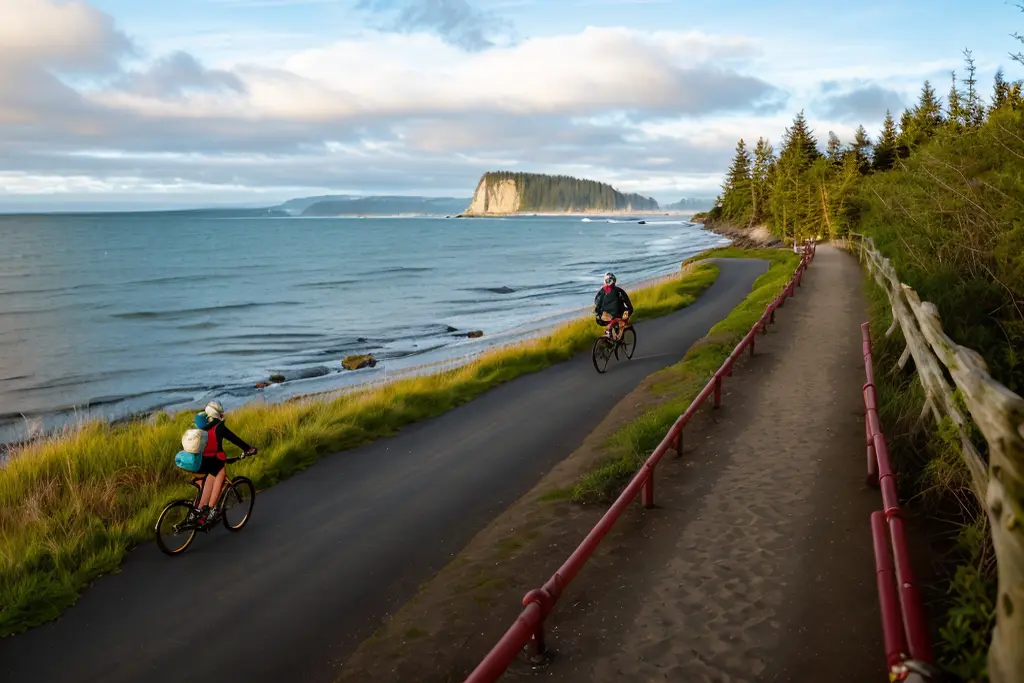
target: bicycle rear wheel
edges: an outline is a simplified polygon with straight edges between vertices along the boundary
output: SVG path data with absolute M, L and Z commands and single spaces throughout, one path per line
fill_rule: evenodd
M 606 337 L 602 336 L 595 340 L 592 354 L 594 366 L 598 373 L 605 373 L 609 361 L 614 352 L 614 342 Z
M 168 504 L 161 513 L 156 525 L 156 542 L 161 551 L 172 556 L 182 553 L 188 548 L 195 536 L 196 528 L 193 524 L 186 525 L 185 521 L 192 509 L 192 502 L 184 500 L 176 500 Z
M 225 527 L 231 531 L 240 531 L 250 519 L 256 493 L 255 488 L 251 481 L 243 476 L 233 479 L 231 486 L 224 491 L 223 498 L 223 519 Z
M 621 349 L 627 359 L 631 359 L 635 350 L 636 340 L 636 335 L 634 329 L 631 327 L 624 330 L 620 345 L 616 349 L 616 357 L 618 360 L 619 354 L 619 350 Z

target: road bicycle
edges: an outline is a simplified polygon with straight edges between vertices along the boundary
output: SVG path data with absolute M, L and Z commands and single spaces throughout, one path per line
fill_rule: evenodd
M 236 532 L 242 529 L 249 520 L 254 504 L 256 490 L 251 480 L 243 476 L 231 478 L 226 475 L 221 494 L 216 505 L 211 509 L 205 522 L 201 524 L 189 514 L 199 506 L 204 482 L 207 475 L 199 475 L 189 483 L 198 490 L 192 500 L 182 499 L 172 501 L 165 506 L 158 519 L 156 526 L 156 542 L 161 551 L 171 556 L 183 553 L 191 544 L 197 531 L 208 532 L 221 520 L 229 531 Z M 225 466 L 251 456 L 245 453 L 238 457 L 225 459 Z
M 592 354 L 594 366 L 598 373 L 604 373 L 613 354 L 618 361 L 621 352 L 627 360 L 633 357 L 636 344 L 636 331 L 630 323 L 620 318 L 614 318 L 608 323 L 606 332 L 595 340 Z M 623 328 L 617 339 L 612 336 L 614 332 L 618 332 L 619 328 Z

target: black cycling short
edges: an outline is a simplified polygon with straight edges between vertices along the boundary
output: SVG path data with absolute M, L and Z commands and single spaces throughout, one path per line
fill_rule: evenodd
M 202 474 L 217 475 L 224 468 L 225 462 L 214 455 L 213 457 L 203 457 L 197 474 Z

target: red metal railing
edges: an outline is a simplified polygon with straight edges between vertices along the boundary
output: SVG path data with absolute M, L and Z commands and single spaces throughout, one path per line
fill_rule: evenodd
M 758 331 L 767 334 L 767 324 L 774 323 L 775 313 L 802 283 L 802 275 L 814 257 L 816 244 L 808 240 L 804 247 L 803 257 L 792 278 L 779 295 L 768 306 L 759 320 L 744 337 L 686 410 L 676 421 L 624 490 L 575 550 L 542 587 L 531 591 L 523 599 L 523 610 L 512 625 L 471 674 L 465 679 L 465 683 L 492 683 L 500 678 L 510 664 L 527 645 L 531 646 L 531 659 L 538 662 L 545 655 L 544 622 L 565 589 L 581 570 L 602 540 L 628 506 L 640 494 L 643 507 L 650 508 L 654 503 L 654 469 L 666 452 L 672 449 L 681 455 L 683 447 L 683 430 L 703 404 L 711 397 L 716 408 L 721 404 L 723 379 L 731 376 L 734 364 L 746 349 L 753 355 Z
M 885 437 L 881 430 L 872 363 L 869 323 L 863 323 L 861 329 L 866 381 L 862 391 L 866 414 L 865 423 L 867 443 L 868 483 L 881 489 L 883 510 L 872 512 L 871 522 L 886 661 L 890 670 L 909 657 L 913 659 L 930 663 L 933 659 L 920 593 L 911 565 L 903 519 Z

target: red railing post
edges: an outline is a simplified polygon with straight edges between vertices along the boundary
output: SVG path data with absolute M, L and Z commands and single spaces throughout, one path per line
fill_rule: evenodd
M 751 335 L 749 344 L 749 348 L 750 356 L 753 356 L 755 352 L 755 345 L 756 335 Z
M 641 500 L 643 507 L 649 509 L 654 507 L 654 469 L 650 467 L 648 476 L 643 486 L 641 496 Z
M 886 660 L 889 669 L 904 659 L 907 648 L 899 611 L 899 605 L 895 582 L 895 570 L 889 548 L 889 544 L 884 513 L 877 511 L 870 516 L 875 559 L 878 592 Z
M 683 431 L 684 430 L 680 429 L 677 436 L 676 445 L 676 457 L 681 457 L 683 453 L 684 446 L 683 441 Z
M 529 650 L 528 655 L 531 663 L 538 664 L 546 660 L 547 656 L 547 652 L 544 635 L 544 622 L 540 621 L 532 634 L 530 642 L 528 645 Z
M 924 612 L 920 591 L 917 585 L 910 561 L 908 547 L 901 512 L 889 518 L 889 529 L 893 550 L 895 574 L 902 609 L 903 623 L 909 646 L 910 655 L 913 659 L 929 662 L 934 661 L 926 625 L 923 619 Z
M 720 375 L 716 374 L 714 381 L 714 407 L 720 407 L 721 403 L 722 391 L 722 379 Z

